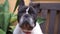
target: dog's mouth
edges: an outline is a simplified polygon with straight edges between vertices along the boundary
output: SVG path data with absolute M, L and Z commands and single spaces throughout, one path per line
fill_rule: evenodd
M 28 33 L 30 33 L 32 30 L 34 28 L 27 23 L 25 23 L 20 26 L 23 32 Z
M 23 30 L 24 33 L 31 33 L 33 31 L 31 30 Z
M 29 26 L 31 25 L 27 23 L 23 23 L 20 27 L 21 27 L 21 29 L 25 31 L 26 30 L 30 31 L 31 30 L 35 27 Z

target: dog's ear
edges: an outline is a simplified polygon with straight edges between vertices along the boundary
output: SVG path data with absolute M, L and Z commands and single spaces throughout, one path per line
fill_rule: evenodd
M 29 5 L 31 1 L 32 0 L 20 0 L 19 4 L 20 8 L 22 6 L 29 6 Z
M 30 6 L 32 6 L 39 14 L 40 10 L 40 3 L 31 3 Z
M 25 0 L 20 0 L 19 5 L 19 6 L 18 10 L 22 8 L 22 6 L 25 6 L 24 1 Z

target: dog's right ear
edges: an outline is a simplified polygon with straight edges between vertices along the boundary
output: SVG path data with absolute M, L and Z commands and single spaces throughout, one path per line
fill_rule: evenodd
M 39 14 L 40 10 L 40 3 L 32 3 L 30 4 Z

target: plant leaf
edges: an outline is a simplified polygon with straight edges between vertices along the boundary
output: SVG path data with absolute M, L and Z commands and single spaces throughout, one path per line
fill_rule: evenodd
M 8 26 L 12 29 L 9 29 L 10 32 L 13 32 L 16 26 Z
M 17 21 L 17 14 L 13 14 L 13 16 L 11 18 L 10 22 L 13 23 Z
M 3 4 L 0 4 L 0 12 L 4 10 Z
M 41 17 L 38 17 L 37 20 L 38 23 L 40 24 L 44 23 L 46 19 Z
M 0 34 L 6 34 L 5 31 L 4 32 L 1 28 L 0 30 Z
M 8 12 L 9 10 L 9 5 L 8 0 L 5 0 L 4 5 L 4 12 Z
M 10 22 L 11 17 L 10 13 L 4 13 L 4 21 L 3 30 L 7 32 L 8 27 Z
M 17 0 L 13 13 L 14 13 L 16 9 L 19 4 L 19 2 L 22 0 Z

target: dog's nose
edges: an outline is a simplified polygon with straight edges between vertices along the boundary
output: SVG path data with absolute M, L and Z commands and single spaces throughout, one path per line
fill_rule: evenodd
M 28 18 L 30 16 L 27 14 L 23 16 L 26 18 Z

